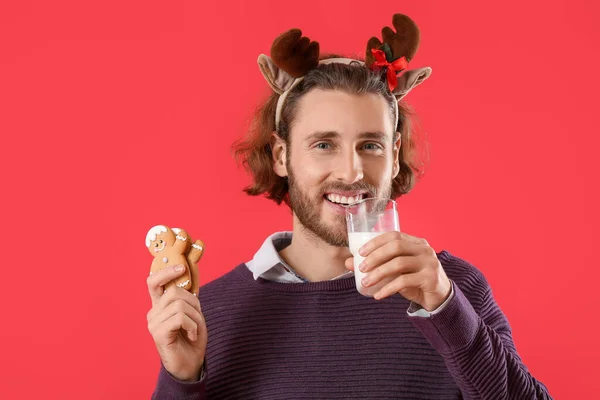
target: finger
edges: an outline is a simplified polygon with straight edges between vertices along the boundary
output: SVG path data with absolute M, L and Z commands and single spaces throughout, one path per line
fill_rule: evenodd
M 381 265 L 399 257 L 407 257 L 419 255 L 422 245 L 421 245 L 401 240 L 393 240 L 386 243 L 372 252 L 364 259 L 359 267 L 362 272 L 368 272 Z
M 396 231 L 386 232 L 381 234 L 370 240 L 362 246 L 360 247 L 358 252 L 360 256 L 366 257 L 370 253 L 389 242 L 395 240 L 401 240 L 401 233 Z
M 428 245 L 430 244 L 423 238 L 418 237 L 411 235 L 408 234 L 404 232 L 401 232 L 401 237 L 405 240 L 411 242 L 419 244 Z
M 423 245 L 428 245 L 428 243 L 425 239 L 413 236 L 403 232 L 393 231 L 389 231 L 377 236 L 366 243 L 359 250 L 359 254 L 364 257 L 378 248 L 393 240 L 399 240 L 411 243 Z
M 182 299 L 178 299 L 171 303 L 156 315 L 154 321 L 159 324 L 165 322 L 166 320 L 179 313 L 183 313 L 193 318 L 195 314 L 199 313 L 198 309 L 192 306 L 183 300 Z
M 173 315 L 163 322 L 163 323 L 156 325 L 156 330 L 155 335 L 159 338 L 164 338 L 166 342 L 182 329 L 186 331 L 188 337 L 191 341 L 195 341 L 197 337 L 198 325 L 190 316 L 183 313 L 178 313 Z
M 405 290 L 411 288 L 418 288 L 421 283 L 421 277 L 419 273 L 402 274 L 384 286 L 377 292 L 375 293 L 374 298 L 378 300 L 388 297 L 396 293 L 400 293 Z
M 186 290 L 178 287 L 174 287 L 173 289 L 163 294 L 160 298 L 147 314 L 148 321 L 154 318 L 154 316 L 163 312 L 163 310 L 170 306 L 173 303 L 180 301 L 184 301 L 199 312 L 201 313 L 201 309 L 198 298 Z
M 164 292 L 164 286 L 171 281 L 184 273 L 185 267 L 179 265 L 175 266 L 170 266 L 148 276 L 147 280 L 147 284 L 150 296 L 151 297 L 153 306 L 157 303 Z M 183 267 L 179 272 L 175 269 L 176 267 Z
M 194 295 L 188 291 L 178 287 L 176 287 L 164 294 L 159 300 L 156 307 L 159 311 L 165 309 L 173 303 L 182 301 L 186 303 L 191 307 L 195 309 L 199 312 L 201 312 L 201 308 L 199 303 L 199 299 Z
M 151 332 L 156 329 L 160 329 L 160 327 L 176 315 L 183 314 L 185 315 L 194 321 L 197 327 L 204 325 L 204 316 L 194 307 L 193 307 L 186 302 L 180 299 L 179 299 L 169 305 L 161 311 L 156 313 L 151 320 L 148 321 L 149 329 Z M 197 330 L 192 334 L 196 335 L 198 334 Z M 196 339 L 190 337 L 191 341 Z
M 354 271 L 354 257 L 351 257 L 345 260 L 345 268 L 349 270 Z
M 367 275 L 362 281 L 363 285 L 367 287 L 375 285 L 385 278 L 393 277 L 418 271 L 418 258 L 410 256 L 408 257 L 399 257 L 389 262 L 380 265 L 367 274 Z

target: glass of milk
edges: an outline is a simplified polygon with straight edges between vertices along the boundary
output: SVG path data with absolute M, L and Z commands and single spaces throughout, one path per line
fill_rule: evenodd
M 356 286 L 359 293 L 368 297 L 373 297 L 376 292 L 392 280 L 389 278 L 383 280 L 376 285 L 369 287 L 362 287 L 362 280 L 368 273 L 361 272 L 358 268 L 359 264 L 365 259 L 357 253 L 361 246 L 377 236 L 389 231 L 400 231 L 399 219 L 397 207 L 397 203 L 393 200 L 389 199 L 375 198 L 367 198 L 346 207 L 346 217 L 349 241 L 349 248 L 354 258 L 354 270 Z

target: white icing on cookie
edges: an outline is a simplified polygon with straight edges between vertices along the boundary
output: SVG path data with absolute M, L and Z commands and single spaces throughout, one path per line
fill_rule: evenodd
M 186 239 L 188 238 L 177 235 L 176 238 L 177 239 L 179 240 L 186 241 Z
M 154 252 L 158 252 L 162 251 L 165 247 L 166 243 L 163 242 L 163 244 L 161 248 L 159 249 L 160 248 L 156 248 L 155 247 Z
M 162 261 L 165 263 L 169 262 L 168 261 L 168 258 L 167 257 L 163 257 Z
M 187 286 L 190 282 L 190 280 L 188 280 L 184 281 L 184 282 L 177 285 L 178 287 L 182 287 Z
M 150 247 L 151 242 L 155 240 L 157 235 L 161 233 L 167 232 L 167 228 L 162 225 L 158 225 L 153 227 L 148 231 L 145 242 L 146 243 L 146 247 Z
M 203 249 L 202 246 L 199 245 L 194 243 L 193 245 L 192 243 L 192 247 L 197 248 L 195 249 L 201 250 Z

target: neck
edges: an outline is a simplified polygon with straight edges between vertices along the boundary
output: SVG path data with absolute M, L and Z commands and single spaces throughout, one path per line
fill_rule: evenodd
M 291 244 L 279 252 L 281 258 L 297 273 L 309 281 L 314 282 L 330 280 L 348 272 L 344 265 L 346 259 L 352 256 L 348 247 L 341 247 L 331 246 L 304 228 L 294 214 L 293 233 Z

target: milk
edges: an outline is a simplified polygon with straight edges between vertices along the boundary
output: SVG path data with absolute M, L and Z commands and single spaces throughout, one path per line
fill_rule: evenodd
M 361 272 L 358 268 L 359 265 L 365 258 L 358 254 L 358 250 L 366 243 L 372 239 L 386 232 L 348 232 L 349 242 L 349 248 L 354 258 L 354 270 L 356 286 L 359 292 L 360 293 L 365 296 L 372 297 L 377 291 L 388 283 L 392 279 L 384 279 L 376 285 L 367 288 L 363 287 L 361 282 L 364 277 L 369 274 Z

